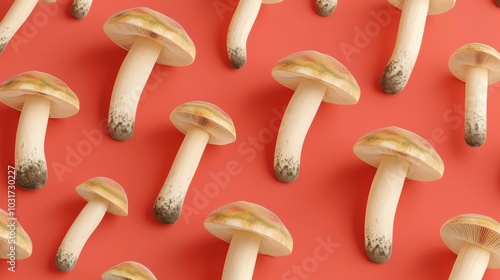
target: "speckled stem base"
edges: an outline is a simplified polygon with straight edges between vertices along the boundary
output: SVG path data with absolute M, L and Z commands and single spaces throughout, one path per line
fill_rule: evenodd
M 71 13 L 72 11 L 72 16 L 77 19 L 81 19 L 85 18 L 88 14 L 92 3 L 92 0 L 74 0 L 73 3 Z
M 338 1 L 336 0 L 316 0 L 316 10 L 319 15 L 324 16 L 324 17 L 329 16 L 333 13 L 337 6 Z
M 466 73 L 465 107 L 464 137 L 467 144 L 472 147 L 479 147 L 483 145 L 486 139 L 487 129 L 487 101 L 488 79 L 488 69 L 481 67 L 469 67 Z
M 2 53 L 9 42 L 12 38 L 29 16 L 38 2 L 38 0 L 15 0 L 7 12 L 1 20 L 0 25 L 0 54 Z

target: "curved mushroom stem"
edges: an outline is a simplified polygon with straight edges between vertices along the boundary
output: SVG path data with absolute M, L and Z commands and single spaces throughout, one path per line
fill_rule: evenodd
M 158 43 L 144 37 L 138 36 L 135 41 L 124 60 L 120 68 L 115 81 L 110 103 L 108 119 L 108 129 L 113 139 L 120 141 L 126 141 L 132 136 L 134 128 L 137 108 L 139 100 L 145 85 L 159 56 L 162 46 Z
M 338 1 L 336 0 L 316 0 L 316 10 L 319 15 L 324 16 L 324 17 L 329 16 L 333 13 L 337 6 Z
M 92 0 L 74 0 L 72 6 L 72 16 L 77 19 L 81 19 L 86 17 L 87 16 L 91 6 L 92 2 Z
M 227 38 L 227 50 L 229 59 L 232 67 L 239 70 L 246 62 L 247 55 L 246 52 L 246 46 L 248 37 L 260 9 L 262 2 L 261 0 L 240 0 L 231 20 L 228 31 Z
M 38 2 L 38 0 L 15 0 L 12 5 L 9 9 L 0 23 L 0 54 L 2 53 L 9 42 L 12 38 L 29 16 Z
M 420 49 L 422 40 L 429 7 L 429 0 L 409 0 L 404 3 L 400 20 L 397 37 L 394 49 L 390 59 L 385 68 L 381 81 L 381 86 L 384 91 L 389 94 L 394 94 L 400 92 L 406 86 L 417 59 Z
M 392 245 L 393 227 L 396 210 L 406 176 L 409 164 L 407 161 L 396 156 L 389 155 L 385 155 L 379 165 L 373 180 L 369 194 L 367 203 L 365 219 L 365 247 L 367 256 L 372 262 L 379 263 L 384 263 L 390 258 L 392 251 Z
M 481 67 L 468 67 L 466 74 L 465 106 L 465 112 L 464 135 L 465 140 L 468 145 L 474 147 L 478 147 L 484 144 L 486 138 L 487 124 L 487 101 L 488 79 L 488 69 Z
M 303 79 L 293 95 L 285 111 L 282 122 L 279 129 L 277 137 L 274 159 L 274 173 L 276 178 L 281 182 L 288 183 L 295 181 L 299 174 L 301 153 L 303 144 L 307 133 L 322 101 L 327 88 L 325 84 L 308 79 Z
M 231 241 L 225 261 L 222 278 L 222 280 L 232 280 L 236 279 L 241 280 L 251 280 L 252 278 L 259 249 L 261 241 L 261 237 L 255 234 L 245 231 L 236 231 L 233 236 Z
M 95 230 L 103 218 L 107 210 L 109 203 L 102 199 L 96 198 L 96 199 L 89 201 L 79 214 L 69 229 L 60 245 L 56 255 L 56 261 L 55 259 L 56 266 L 60 271 L 67 272 L 72 270 L 75 266 L 81 252 L 85 244 L 90 236 Z
M 157 219 L 162 222 L 168 224 L 174 224 L 180 217 L 185 196 L 200 161 L 205 148 L 208 142 L 209 134 L 201 128 L 194 127 L 189 129 L 178 151 L 168 175 L 155 201 L 154 208 L 154 213 Z
M 481 280 L 487 268 L 490 258 L 490 251 L 475 245 L 465 242 L 461 248 L 448 279 L 451 280 Z
M 15 151 L 16 179 L 16 183 L 22 188 L 31 190 L 39 188 L 46 184 L 47 176 L 47 168 L 44 148 L 45 138 L 51 105 L 51 101 L 43 97 L 35 95 L 29 95 L 26 98 L 20 117 L 16 134 Z

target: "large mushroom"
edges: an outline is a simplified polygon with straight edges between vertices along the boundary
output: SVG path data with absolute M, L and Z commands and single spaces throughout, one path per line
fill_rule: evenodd
M 396 42 L 391 56 L 388 63 L 385 68 L 380 82 L 383 90 L 389 94 L 394 94 L 403 90 L 408 82 L 416 62 L 420 49 L 423 37 L 427 16 L 440 14 L 448 11 L 453 8 L 455 4 L 455 0 L 387 0 L 394 6 L 402 10 Z
M 226 257 L 221 280 L 251 280 L 253 275 L 257 257 L 259 253 L 271 256 L 283 256 L 291 254 L 293 247 L 293 240 L 291 234 L 278 217 L 273 212 L 262 206 L 254 203 L 243 201 L 238 201 L 224 205 L 210 213 L 204 221 L 204 228 L 218 238 L 230 244 Z
M 170 119 L 175 127 L 186 135 L 179 149 L 165 181 L 154 203 L 154 213 L 157 219 L 162 222 L 168 224 L 172 224 L 176 222 L 181 215 L 183 203 L 190 184 L 198 166 L 205 148 L 207 144 L 222 145 L 233 143 L 236 139 L 236 132 L 232 119 L 222 109 L 211 103 L 200 101 L 192 101 L 177 106 L 170 115 Z
M 500 268 L 500 223 L 493 219 L 487 216 L 479 214 L 463 214 L 451 218 L 442 225 L 440 232 L 443 241 L 449 249 L 458 255 L 456 259 L 448 280 L 481 280 L 487 268 Z
M 157 280 L 156 276 L 145 266 L 143 264 L 133 261 L 124 261 L 106 270 L 101 276 L 102 280 Z
M 17 217 L 14 217 L 2 209 L 0 209 L 0 259 L 11 260 L 20 260 L 28 258 L 31 256 L 33 248 L 32 242 L 29 236 L 17 219 Z
M 272 77 L 281 84 L 295 91 L 286 109 L 278 132 L 274 157 L 274 175 L 280 182 L 290 183 L 296 180 L 299 174 L 302 148 L 306 135 L 315 116 L 322 102 L 344 105 L 356 104 L 360 96 L 360 88 L 354 77 L 345 66 L 331 56 L 312 50 L 308 50 L 290 54 L 276 63 L 272 70 Z
M 15 76 L 7 80 L 0 84 L 0 101 L 13 108 L 21 111 L 16 137 L 15 150 L 16 183 L 22 188 L 27 189 L 36 189 L 42 187 L 47 182 L 47 166 L 44 149 L 45 137 L 49 118 L 65 118 L 75 115 L 79 110 L 80 103 L 78 98 L 72 90 L 61 80 L 47 73 L 36 71 L 28 71 Z
M 119 141 L 126 141 L 132 136 L 134 128 L 138 103 L 143 90 L 155 64 L 174 66 L 185 66 L 194 63 L 196 50 L 194 44 L 182 26 L 172 19 L 158 12 L 146 7 L 141 7 L 124 10 L 113 15 L 106 20 L 103 27 L 110 39 L 129 52 L 123 61 L 116 78 L 110 101 L 108 120 L 108 127 L 112 138 Z
M 472 43 L 461 46 L 451 56 L 449 62 L 449 69 L 455 77 L 464 82 L 466 86 L 465 91 L 464 137 L 466 144 L 472 147 L 479 147 L 483 145 L 486 139 L 487 125 L 487 104 L 488 86 L 500 81 L 500 53 L 492 47 L 479 43 Z
M 424 139 L 412 132 L 395 126 L 391 126 L 375 130 L 361 137 L 354 145 L 353 151 L 360 159 L 368 164 L 377 168 L 370 190 L 366 207 L 365 220 L 365 246 L 367 257 L 374 263 L 385 263 L 391 256 L 393 244 L 393 230 L 395 214 L 405 179 L 424 181 L 430 181 L 440 179 L 444 172 L 444 163 L 432 146 Z

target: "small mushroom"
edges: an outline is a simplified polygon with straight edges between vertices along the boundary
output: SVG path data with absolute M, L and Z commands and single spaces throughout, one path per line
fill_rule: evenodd
M 186 135 L 179 149 L 166 179 L 154 203 L 154 213 L 157 219 L 162 222 L 168 224 L 172 224 L 176 222 L 181 214 L 183 203 L 190 184 L 198 166 L 205 148 L 207 144 L 222 145 L 233 143 L 236 139 L 236 132 L 232 119 L 225 112 L 215 105 L 207 102 L 199 101 L 192 101 L 180 105 L 174 109 L 170 116 L 171 121 L 175 127 Z
M 465 109 L 464 136 L 466 144 L 472 147 L 479 147 L 483 145 L 486 139 L 487 123 L 487 95 L 488 85 L 499 82 L 500 80 L 500 53 L 490 46 L 478 43 L 471 43 L 458 48 L 451 56 L 449 62 L 449 68 L 453 75 L 465 83 Z
M 271 256 L 283 256 L 291 254 L 293 247 L 293 240 L 291 234 L 281 221 L 274 213 L 260 205 L 244 201 L 239 201 L 227 204 L 210 213 L 204 221 L 204 225 L 207 231 L 223 241 L 230 243 L 226 257 L 221 280 L 229 280 L 233 279 L 244 280 L 251 280 L 252 278 L 258 253 Z
M 11 260 L 12 256 L 16 260 L 20 260 L 25 259 L 30 257 L 32 253 L 32 242 L 29 236 L 15 217 L 10 216 L 7 212 L 0 208 L 0 259 Z
M 95 177 L 77 186 L 76 191 L 82 198 L 88 201 L 75 220 L 69 229 L 61 243 L 56 255 L 55 263 L 57 268 L 61 271 L 66 272 L 71 271 L 75 266 L 82 250 L 88 239 L 100 223 L 106 213 L 121 216 L 128 216 L 128 200 L 125 191 L 122 186 L 115 181 L 106 177 Z
M 16 182 L 21 188 L 33 190 L 42 187 L 47 182 L 47 167 L 44 149 L 45 137 L 49 118 L 65 118 L 75 115 L 79 110 L 79 99 L 71 89 L 61 80 L 47 73 L 35 71 L 28 71 L 15 76 L 7 80 L 0 84 L 0 101 L 13 108 L 21 111 L 20 117 L 17 129 L 15 148 L 15 156 Z
M 85 18 L 88 14 L 93 1 L 91 0 L 73 0 L 72 8 L 71 12 L 73 17 L 77 19 L 81 19 Z
M 335 10 L 337 6 L 338 0 L 316 0 L 316 12 L 320 15 L 326 17 L 331 15 Z
M 38 2 L 42 1 L 43 2 L 52 3 L 56 1 L 54 0 L 15 0 L 3 18 L 0 22 L 0 54 L 4 51 L 7 45 L 19 29 L 24 23 L 30 15 Z
M 357 104 L 360 96 L 360 88 L 355 79 L 345 66 L 332 57 L 312 50 L 308 50 L 291 54 L 277 62 L 272 70 L 272 75 L 276 81 L 295 91 L 286 109 L 278 132 L 274 157 L 274 175 L 280 182 L 290 183 L 296 180 L 299 174 L 302 148 L 306 135 L 322 101 L 329 103 L 345 105 Z
M 172 19 L 158 12 L 146 7 L 140 7 L 125 10 L 111 16 L 104 24 L 104 30 L 111 40 L 123 48 L 129 51 L 122 63 L 116 78 L 110 102 L 108 120 L 108 127 L 112 138 L 119 141 L 126 141 L 132 136 L 135 124 L 136 113 L 141 94 L 155 64 L 174 66 L 185 66 L 194 63 L 196 50 L 192 41 L 181 25 Z
M 462 214 L 454 217 L 445 222 L 442 226 L 440 232 L 443 241 L 449 249 L 458 255 L 448 279 L 451 280 L 481 280 L 487 268 L 492 268 L 496 269 L 500 268 L 500 223 L 491 218 L 484 215 L 476 214 Z
M 394 126 L 375 130 L 361 137 L 355 144 L 353 148 L 354 153 L 363 161 L 377 168 L 371 187 L 368 198 L 365 217 L 365 246 L 367 257 L 374 263 L 385 263 L 391 257 L 393 242 L 393 226 L 397 205 L 401 194 L 405 179 L 424 181 L 430 181 L 440 179 L 444 172 L 444 163 L 432 146 L 424 139 L 413 132 Z
M 389 94 L 396 94 L 404 89 L 409 79 L 415 65 L 420 49 L 423 37 L 427 16 L 440 14 L 448 11 L 453 8 L 455 4 L 455 0 L 387 0 L 394 6 L 402 10 L 396 42 L 390 59 L 384 70 L 380 83 L 383 91 Z
M 237 70 L 245 65 L 247 58 L 247 54 L 246 45 L 249 34 L 253 26 L 259 11 L 262 4 L 273 4 L 282 2 L 284 0 L 240 0 L 232 17 L 227 34 L 227 51 L 231 66 Z
M 147 267 L 140 263 L 133 261 L 125 261 L 112 267 L 105 271 L 101 276 L 102 280 L 156 280 L 156 277 Z

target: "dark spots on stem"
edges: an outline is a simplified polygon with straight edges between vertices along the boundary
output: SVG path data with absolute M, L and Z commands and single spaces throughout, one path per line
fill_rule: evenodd
M 384 71 L 382 78 L 380 82 L 383 91 L 389 94 L 395 94 L 403 90 L 407 82 L 409 75 L 399 61 L 395 61 L 391 60 L 387 65 Z
M 72 14 L 74 18 L 78 19 L 82 19 L 86 17 L 88 13 L 90 8 L 88 3 L 83 4 L 81 3 L 77 3 L 72 5 Z
M 232 67 L 236 69 L 243 67 L 246 62 L 246 52 L 243 48 L 239 47 L 235 47 L 237 48 L 232 48 L 228 50 L 228 54 L 230 62 Z
M 68 272 L 72 270 L 75 266 L 78 259 L 76 255 L 72 253 L 58 252 L 56 256 L 56 260 L 55 261 L 57 269 L 63 272 Z
M 324 17 L 330 16 L 334 11 L 336 8 L 336 1 L 326 0 L 317 0 L 316 5 L 316 10 L 318 14 Z
M 46 162 L 41 160 L 36 161 L 32 160 L 28 160 L 21 163 L 16 167 L 16 182 L 20 187 L 24 189 L 31 190 L 38 189 L 45 185 L 47 180 L 47 169 Z
M 274 168 L 274 172 L 275 176 L 280 182 L 287 183 L 291 183 L 295 181 L 298 177 L 300 169 L 300 164 L 298 160 L 294 158 L 289 158 L 287 159 L 279 159 L 277 160 Z
M 179 218 L 181 214 L 182 210 L 183 199 L 180 196 L 175 199 L 171 199 L 160 196 L 156 200 L 154 206 L 154 214 L 157 219 L 161 222 L 165 224 L 174 224 Z
M 112 138 L 118 141 L 125 141 L 129 140 L 132 136 L 134 129 L 135 124 L 134 120 L 126 116 L 120 115 L 111 114 L 108 123 L 108 130 Z
M 392 250 L 392 240 L 385 236 L 381 236 L 375 237 L 372 235 L 366 237 L 366 241 L 365 248 L 367 256 L 369 260 L 375 263 L 379 263 L 379 264 L 387 262 L 391 256 Z

